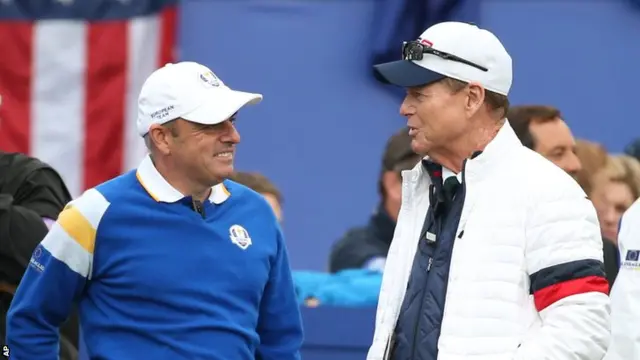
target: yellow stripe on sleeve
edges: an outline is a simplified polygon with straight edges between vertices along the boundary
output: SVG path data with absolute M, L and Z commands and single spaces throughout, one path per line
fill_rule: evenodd
M 67 206 L 59 215 L 57 222 L 71 238 L 91 254 L 93 255 L 96 235 L 96 231 L 90 223 L 80 212 L 75 206 Z

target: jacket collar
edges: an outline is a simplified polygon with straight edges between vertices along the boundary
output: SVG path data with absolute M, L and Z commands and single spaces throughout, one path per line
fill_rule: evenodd
M 472 157 L 466 160 L 463 169 L 464 182 L 476 182 L 491 173 L 491 171 L 501 163 L 501 160 L 510 155 L 514 149 L 523 146 L 507 120 L 502 126 L 492 141 L 486 146 L 484 150 L 474 153 Z M 418 163 L 413 170 L 403 171 L 403 178 L 408 180 L 419 187 L 424 186 L 424 181 L 418 180 L 427 177 L 429 184 L 433 181 L 429 173 L 433 170 L 442 170 L 436 166 L 428 170 L 426 164 L 436 164 L 430 161 L 429 157 L 425 157 L 423 161 Z
M 482 152 L 478 152 L 471 158 L 466 161 L 464 172 L 465 181 L 477 182 L 481 180 L 492 173 L 500 164 L 504 164 L 503 160 L 513 154 L 515 149 L 521 148 L 523 146 L 507 120 L 502 126 L 495 137 L 485 148 Z
M 160 173 L 156 169 L 148 154 L 140 164 L 136 172 L 136 177 L 142 186 L 152 198 L 158 202 L 174 203 L 186 197 L 166 181 Z M 229 192 L 222 182 L 212 188 L 209 198 L 209 201 L 216 204 L 220 204 L 227 200 L 230 196 Z

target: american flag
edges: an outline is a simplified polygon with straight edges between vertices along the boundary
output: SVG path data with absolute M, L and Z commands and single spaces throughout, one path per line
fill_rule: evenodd
M 138 165 L 145 152 L 144 143 L 136 133 L 137 96 L 143 82 L 152 71 L 166 63 L 173 61 L 176 29 L 176 0 L 0 0 L 0 94 L 2 101 L 0 108 L 0 150 L 10 152 L 23 152 L 39 158 L 48 163 L 60 172 L 73 196 Z

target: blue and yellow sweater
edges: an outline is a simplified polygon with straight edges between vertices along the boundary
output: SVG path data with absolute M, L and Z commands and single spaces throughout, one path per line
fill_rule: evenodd
M 302 338 L 301 322 L 285 246 L 280 228 L 269 206 L 260 195 L 241 185 L 228 181 L 213 188 L 209 200 L 204 202 L 200 213 L 194 210 L 192 199 L 184 196 L 166 182 L 147 157 L 136 171 L 132 171 L 86 192 L 67 206 L 50 232 L 35 251 L 9 311 L 7 321 L 7 340 L 13 360 L 55 360 L 58 355 L 58 328 L 67 317 L 73 305 L 78 303 L 84 339 L 91 358 L 126 360 L 130 359 L 291 360 L 298 359 Z

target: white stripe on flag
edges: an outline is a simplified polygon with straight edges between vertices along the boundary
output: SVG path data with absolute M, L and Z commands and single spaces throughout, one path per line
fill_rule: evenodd
M 160 23 L 158 14 L 153 16 L 142 17 L 131 20 L 129 24 L 128 33 L 129 39 L 128 44 L 128 60 L 126 106 L 124 134 L 124 161 L 125 171 L 137 167 L 147 151 L 143 141 L 137 131 L 136 123 L 137 117 L 137 103 L 139 92 L 145 80 L 158 66 L 158 60 L 160 44 Z
M 32 88 L 32 100 L 31 133 L 32 155 L 43 160 L 60 172 L 73 197 L 79 196 L 83 189 L 83 177 L 85 102 L 86 36 L 86 26 L 84 22 L 76 22 L 65 20 L 48 20 L 37 22 L 34 26 Z

